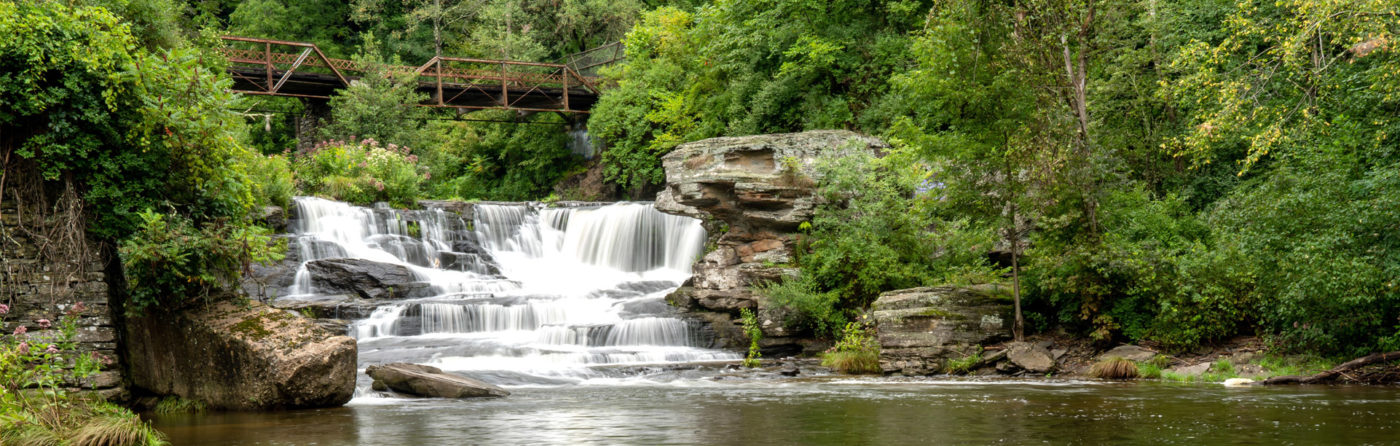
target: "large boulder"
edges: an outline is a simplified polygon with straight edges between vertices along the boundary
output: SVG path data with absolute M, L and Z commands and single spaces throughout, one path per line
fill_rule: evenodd
M 171 395 L 202 401 L 211 408 L 237 410 L 286 409 L 337 406 L 350 400 L 354 392 L 357 347 L 353 338 L 333 333 L 300 316 L 256 302 L 223 298 L 196 308 L 129 318 L 125 324 L 129 378 L 133 386 L 158 396 Z
M 1009 289 L 992 285 L 981 285 L 970 287 L 923 287 L 883 293 L 871 306 L 878 329 L 878 340 L 881 347 L 880 364 L 883 372 L 910 375 L 924 375 L 942 372 L 947 360 L 962 358 L 976 353 L 979 346 L 1001 341 L 1010 337 L 1014 318 Z
M 418 296 L 427 289 L 428 284 L 422 281 L 408 268 L 402 265 L 350 258 L 336 258 L 311 261 L 306 264 L 313 286 L 317 292 L 327 294 L 352 294 L 368 299 L 392 299 Z
M 1026 372 L 1034 374 L 1041 374 L 1046 373 L 1054 369 L 1056 364 L 1054 356 L 1045 346 L 1026 342 L 1014 342 L 1006 345 L 1006 355 L 1011 364 Z
M 656 210 L 706 220 L 713 248 L 693 266 L 694 275 L 687 285 L 671 295 L 669 301 L 691 310 L 737 316 L 742 308 L 756 310 L 768 343 L 794 345 L 800 340 L 784 329 L 782 312 L 752 291 L 755 286 L 782 280 L 798 272 L 790 264 L 799 226 L 812 218 L 817 202 L 813 189 L 821 179 L 817 166 L 822 159 L 847 156 L 859 152 L 877 152 L 889 146 L 878 140 L 851 132 L 830 130 L 785 134 L 714 138 L 680 145 L 662 158 L 666 174 L 666 188 L 656 197 Z M 716 330 L 737 344 L 748 345 L 740 330 Z
M 417 396 L 443 398 L 502 397 L 511 395 L 507 390 L 475 379 L 447 373 L 435 367 L 406 363 L 391 363 L 391 364 L 369 366 L 366 370 L 366 374 L 373 378 L 372 388 L 379 391 L 391 390 L 399 393 Z

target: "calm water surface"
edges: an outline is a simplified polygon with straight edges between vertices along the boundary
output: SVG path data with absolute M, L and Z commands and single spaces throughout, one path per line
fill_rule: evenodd
M 360 398 L 343 408 L 260 414 L 220 413 L 202 415 L 154 417 L 154 423 L 177 445 L 422 445 L 511 444 L 961 444 L 973 443 L 1196 444 L 1400 444 L 1400 387 L 1329 387 L 1225 388 L 1221 386 L 1139 383 L 913 380 L 820 378 L 803 380 L 712 381 L 707 379 L 677 379 L 667 382 L 635 379 L 597 380 L 580 385 L 512 388 L 513 396 L 491 400 L 400 400 Z

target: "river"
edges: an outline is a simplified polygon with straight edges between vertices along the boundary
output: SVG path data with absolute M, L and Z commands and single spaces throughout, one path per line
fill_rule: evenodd
M 272 413 L 225 413 L 155 417 L 155 425 L 177 445 L 425 445 L 500 444 L 966 444 L 1004 443 L 1149 444 L 1392 444 L 1400 442 L 1400 387 L 1319 387 L 1227 388 L 1217 385 L 1027 381 L 909 380 L 862 378 L 753 379 L 730 382 L 690 377 L 670 379 L 627 378 L 581 385 L 511 388 L 513 396 L 487 400 L 357 400 L 342 408 Z
M 370 380 L 361 372 L 355 397 L 346 407 L 301 411 L 150 416 L 176 445 L 448 445 L 471 444 L 748 444 L 1131 443 L 1359 444 L 1400 442 L 1400 387 L 1226 388 L 1220 385 L 1057 381 L 849 378 L 809 370 L 800 377 L 722 370 L 718 364 L 738 362 L 739 352 L 716 349 L 703 328 L 665 303 L 665 296 L 690 276 L 690 263 L 703 252 L 706 234 L 697 220 L 658 213 L 647 203 L 547 206 L 536 204 L 476 204 L 468 217 L 442 210 L 398 211 L 302 197 L 296 200 L 291 237 L 302 262 L 344 257 L 409 269 L 416 282 L 400 284 L 400 298 L 380 302 L 369 317 L 353 322 L 346 331 L 358 340 L 360 369 L 388 361 L 426 364 L 500 385 L 514 393 L 507 398 L 475 400 L 405 399 L 370 390 Z M 304 262 L 281 300 L 328 298 Z

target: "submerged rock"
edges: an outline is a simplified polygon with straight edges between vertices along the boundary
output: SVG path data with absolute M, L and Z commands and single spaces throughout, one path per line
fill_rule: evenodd
M 970 287 L 926 287 L 892 291 L 883 294 L 871 305 L 878 329 L 878 340 L 881 347 L 880 364 L 883 372 L 910 375 L 924 375 L 942 372 L 947 360 L 965 358 L 975 353 L 980 346 L 1010 338 L 1013 315 L 1008 288 L 989 285 Z
M 785 342 L 800 352 L 797 338 L 786 332 L 775 307 L 752 292 L 754 286 L 781 280 L 798 272 L 790 265 L 798 227 L 812 218 L 816 205 L 814 189 L 820 179 L 820 172 L 815 168 L 821 159 L 882 150 L 888 146 L 879 140 L 847 131 L 829 131 L 714 138 L 683 144 L 662 158 L 666 174 L 666 187 L 657 197 L 655 206 L 658 211 L 707 220 L 713 247 L 693 267 L 694 275 L 688 285 L 674 292 L 669 300 L 678 306 L 701 312 L 715 312 L 734 317 L 743 309 L 754 309 L 761 319 L 775 321 L 762 326 L 766 339 Z M 740 331 L 717 330 L 740 346 L 747 342 Z
M 354 294 L 366 299 L 394 299 L 410 297 L 417 297 L 428 288 L 428 284 L 420 281 L 416 275 L 405 266 L 362 259 L 344 258 L 309 261 L 306 266 L 311 275 L 313 287 L 321 294 Z
M 305 318 L 252 301 L 242 303 L 224 299 L 200 307 L 172 313 L 152 314 L 128 319 L 126 326 L 130 380 L 135 387 L 157 395 L 174 395 L 203 402 L 210 408 L 240 410 L 307 408 L 337 406 L 350 400 L 354 392 L 357 346 L 353 338 L 328 331 Z
M 372 386 L 375 390 L 387 390 L 417 396 L 443 398 L 499 397 L 507 396 L 511 393 L 499 387 L 478 380 L 444 372 L 436 367 L 406 363 L 391 363 L 391 364 L 369 366 L 365 373 L 374 379 Z

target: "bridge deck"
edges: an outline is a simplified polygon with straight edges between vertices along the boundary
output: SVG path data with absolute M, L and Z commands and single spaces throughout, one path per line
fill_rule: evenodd
M 498 109 L 587 113 L 598 100 L 598 78 L 581 75 L 570 65 L 498 60 L 437 57 L 420 66 L 366 67 L 355 61 L 327 58 L 314 44 L 230 36 L 224 36 L 230 46 L 220 50 L 230 62 L 228 70 L 234 79 L 234 91 L 247 94 L 324 99 L 363 76 L 385 71 L 417 78 L 419 91 L 429 96 L 420 106 L 474 109 Z M 301 48 L 297 54 L 273 51 L 274 46 Z

